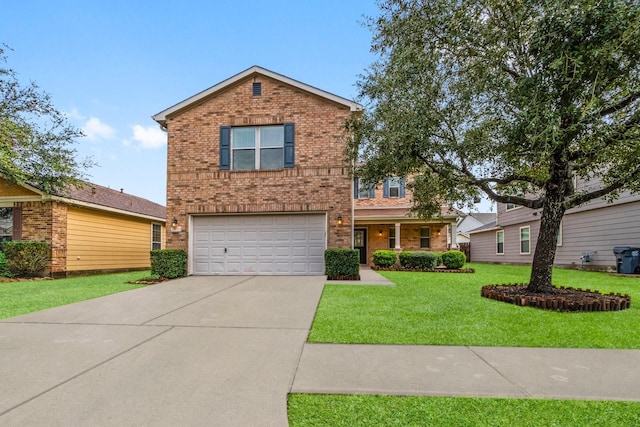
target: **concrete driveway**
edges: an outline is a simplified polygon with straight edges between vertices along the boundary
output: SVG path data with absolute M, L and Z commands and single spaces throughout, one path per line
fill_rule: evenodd
M 0 424 L 6 426 L 46 425 L 51 426 L 174 426 L 178 425 L 227 426 L 287 426 L 286 400 L 326 277 L 275 277 L 223 276 L 218 277 L 190 277 L 70 305 L 0 321 Z

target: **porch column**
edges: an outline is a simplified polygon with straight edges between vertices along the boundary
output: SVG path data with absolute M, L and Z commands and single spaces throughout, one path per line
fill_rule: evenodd
M 401 249 L 400 238 L 400 223 L 395 223 L 395 249 Z
M 457 225 L 455 222 L 451 222 L 453 223 L 450 223 L 451 237 L 451 249 L 456 249 L 458 248 L 457 243 Z

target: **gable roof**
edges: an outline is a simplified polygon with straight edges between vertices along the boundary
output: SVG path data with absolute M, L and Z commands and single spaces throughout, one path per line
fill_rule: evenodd
M 154 120 L 164 127 L 166 124 L 166 118 L 173 113 L 188 107 L 211 95 L 224 89 L 233 84 L 254 74 L 260 74 L 275 80 L 280 81 L 289 85 L 332 101 L 345 106 L 349 107 L 351 111 L 361 110 L 362 106 L 350 100 L 314 87 L 274 72 L 258 66 L 253 66 L 221 82 L 182 101 L 152 116 Z

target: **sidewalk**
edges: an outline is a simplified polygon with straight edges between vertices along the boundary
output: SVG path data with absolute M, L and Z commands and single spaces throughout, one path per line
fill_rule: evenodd
M 369 394 L 533 398 L 552 399 L 619 400 L 640 401 L 640 350 L 613 350 L 446 346 L 305 344 L 291 391 L 295 393 L 336 394 Z

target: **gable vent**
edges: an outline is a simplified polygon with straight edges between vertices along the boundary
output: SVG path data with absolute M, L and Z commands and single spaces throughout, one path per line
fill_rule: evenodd
M 252 92 L 253 96 L 261 96 L 261 82 L 254 82 L 252 88 Z

